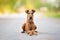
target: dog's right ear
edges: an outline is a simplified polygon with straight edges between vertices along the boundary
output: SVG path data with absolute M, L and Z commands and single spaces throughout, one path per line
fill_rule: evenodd
M 28 10 L 24 11 L 27 13 L 30 11 Z

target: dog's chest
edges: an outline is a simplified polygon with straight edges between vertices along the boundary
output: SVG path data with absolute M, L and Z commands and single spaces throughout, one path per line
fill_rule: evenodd
M 34 28 L 34 24 L 29 24 L 30 31 L 31 30 Z

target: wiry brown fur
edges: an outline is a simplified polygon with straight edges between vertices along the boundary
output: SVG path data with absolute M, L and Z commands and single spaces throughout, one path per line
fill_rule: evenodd
M 34 10 L 28 10 L 24 11 L 27 13 L 27 19 L 26 23 L 23 24 L 22 29 L 23 30 L 22 33 L 26 33 L 25 32 L 30 35 L 33 35 L 37 33 L 37 31 L 35 31 L 37 28 L 35 24 L 34 25 L 33 17 L 33 13 L 36 11 Z

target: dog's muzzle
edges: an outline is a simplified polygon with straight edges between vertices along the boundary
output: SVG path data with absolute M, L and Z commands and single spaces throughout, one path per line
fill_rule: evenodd
M 29 18 L 32 19 L 32 17 Z

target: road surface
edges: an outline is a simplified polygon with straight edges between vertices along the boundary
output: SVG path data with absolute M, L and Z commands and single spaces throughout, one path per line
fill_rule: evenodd
M 0 17 L 0 40 L 60 40 L 60 19 L 58 18 L 51 18 L 43 17 L 39 14 L 35 14 L 34 19 L 34 21 L 37 26 L 38 35 L 30 36 L 25 33 L 26 34 L 19 33 L 22 31 L 21 27 L 24 22 L 26 22 L 26 15 L 24 14 L 19 15 L 18 17 L 16 16 L 9 16 L 11 17 L 8 16 L 4 17 Z

